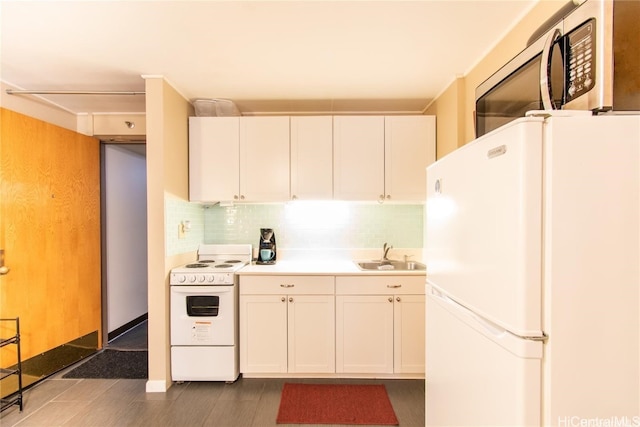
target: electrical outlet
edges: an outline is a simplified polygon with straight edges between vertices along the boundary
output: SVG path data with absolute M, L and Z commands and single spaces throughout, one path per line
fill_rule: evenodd
M 184 227 L 182 223 L 178 224 L 178 239 L 184 239 L 185 237 L 185 232 Z

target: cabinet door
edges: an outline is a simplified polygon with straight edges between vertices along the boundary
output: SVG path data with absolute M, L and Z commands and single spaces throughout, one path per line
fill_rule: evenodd
M 291 122 L 291 199 L 309 199 L 314 200 L 329 199 L 333 198 L 333 120 L 331 116 L 301 116 L 290 118 Z
M 293 373 L 335 373 L 335 304 L 333 295 L 289 295 L 288 300 L 288 372 Z
M 280 117 L 240 117 L 240 199 L 248 201 L 288 201 L 290 197 L 290 159 L 289 116 Z
M 189 117 L 189 197 L 191 201 L 204 202 L 237 200 L 239 196 L 239 146 L 239 117 Z
M 334 116 L 334 198 L 346 200 L 378 200 L 384 196 L 384 116 Z
M 424 201 L 426 197 L 426 167 L 435 161 L 435 116 L 387 116 L 385 122 L 385 199 L 400 201 Z
M 271 295 L 243 295 L 240 299 L 240 372 L 245 373 L 287 373 L 287 304 L 285 296 Z
M 396 295 L 394 301 L 394 373 L 425 373 L 425 295 Z
M 345 295 L 336 297 L 336 373 L 393 373 L 393 297 L 380 295 Z

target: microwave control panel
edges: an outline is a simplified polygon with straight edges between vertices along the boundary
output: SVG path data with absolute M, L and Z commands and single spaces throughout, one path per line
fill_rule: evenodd
M 595 19 L 590 19 L 566 35 L 565 41 L 566 45 L 565 49 L 566 55 L 566 83 L 565 103 L 584 94 L 593 88 L 595 81 L 595 72 L 596 68 L 595 59 Z

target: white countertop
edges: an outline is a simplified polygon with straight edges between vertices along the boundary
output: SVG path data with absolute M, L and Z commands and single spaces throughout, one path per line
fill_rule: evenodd
M 408 275 L 415 276 L 426 275 L 426 271 L 422 270 L 378 270 L 364 271 L 359 269 L 353 261 L 347 260 L 328 259 L 324 260 L 288 260 L 278 261 L 273 265 L 261 265 L 253 263 L 244 267 L 235 273 L 241 275 L 377 275 Z

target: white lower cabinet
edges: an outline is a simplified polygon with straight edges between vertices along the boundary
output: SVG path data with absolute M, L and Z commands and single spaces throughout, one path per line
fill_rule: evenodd
M 240 371 L 244 374 L 302 373 L 335 373 L 335 321 L 334 276 L 270 276 L 242 276 L 240 280 Z
M 280 373 L 287 372 L 287 311 L 286 296 L 272 295 L 240 295 L 240 373 Z
M 394 373 L 416 373 L 425 374 L 425 294 L 421 295 L 394 295 Z
M 425 364 L 425 317 L 424 276 L 380 276 L 376 277 L 354 276 L 338 276 L 336 280 L 336 373 L 424 374 Z
M 335 373 L 335 304 L 333 295 L 289 295 L 288 300 L 288 372 L 297 373 Z
M 337 295 L 336 300 L 337 328 L 336 333 L 337 349 L 336 372 L 341 373 L 393 373 L 394 365 L 393 361 L 394 355 L 393 296 L 377 295 Z
M 425 370 L 425 276 L 349 276 L 241 275 L 240 280 L 240 372 L 247 375 L 266 376 L 281 374 L 356 375 L 368 376 L 380 374 L 394 376 L 423 377 Z

